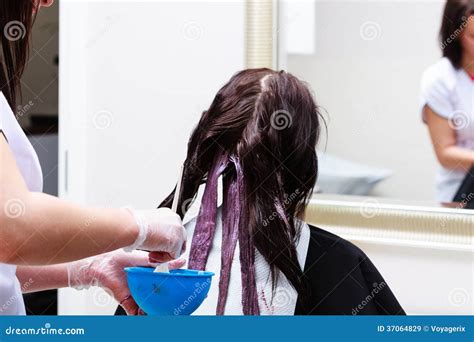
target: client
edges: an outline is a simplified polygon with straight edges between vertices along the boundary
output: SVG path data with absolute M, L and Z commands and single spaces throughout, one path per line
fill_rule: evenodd
M 404 314 L 403 309 L 373 264 L 361 250 L 346 240 L 303 222 L 303 215 L 317 178 L 318 166 L 316 151 L 321 122 L 319 110 L 308 88 L 292 74 L 264 69 L 252 69 L 239 72 L 218 92 L 209 109 L 204 112 L 189 141 L 178 208 L 182 218 L 185 214 L 185 203 L 196 197 L 200 185 L 205 184 L 199 214 L 186 225 L 188 233 L 188 250 L 185 255 L 190 269 L 213 271 L 215 274 L 208 297 L 195 313 L 207 315 L 305 315 Z M 171 208 L 175 190 L 159 206 Z M 217 201 L 222 187 L 222 205 Z

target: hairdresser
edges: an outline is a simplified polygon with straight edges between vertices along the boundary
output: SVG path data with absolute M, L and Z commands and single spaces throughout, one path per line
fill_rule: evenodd
M 184 262 L 175 259 L 181 254 L 185 238 L 185 231 L 179 217 L 168 209 L 137 211 L 132 209 L 90 208 L 67 203 L 59 199 L 42 193 L 42 174 L 37 155 L 16 120 L 13 112 L 20 89 L 20 78 L 27 62 L 28 46 L 32 25 L 37 12 L 42 7 L 50 7 L 54 0 L 1 0 L 0 5 L 1 60 L 0 77 L 0 180 L 1 184 L 0 199 L 0 315 L 25 315 L 25 309 L 22 297 L 22 290 L 32 292 L 69 286 L 80 289 L 96 286 L 107 288 L 128 314 L 138 314 L 138 308 L 129 293 L 123 268 L 127 266 L 148 266 L 150 261 L 148 253 L 136 249 L 155 252 L 153 262 L 172 261 L 172 267 L 180 267 Z
M 421 98 L 421 109 L 424 121 L 428 126 L 433 146 L 440 165 L 437 177 L 437 196 L 439 202 L 452 202 L 459 190 L 463 180 L 474 165 L 474 35 L 474 0 L 448 0 L 443 15 L 440 35 L 443 57 L 425 71 L 422 81 Z

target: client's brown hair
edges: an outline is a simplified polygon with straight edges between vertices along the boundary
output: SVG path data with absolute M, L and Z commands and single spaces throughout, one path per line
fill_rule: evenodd
M 306 294 L 306 282 L 298 262 L 296 248 L 300 231 L 296 218 L 302 217 L 316 181 L 318 166 L 315 147 L 319 137 L 320 127 L 320 115 L 319 110 L 308 88 L 294 76 L 284 71 L 277 72 L 269 69 L 252 69 L 239 72 L 218 92 L 208 110 L 204 112 L 189 141 L 187 157 L 184 166 L 184 173 L 178 213 L 183 217 L 187 208 L 182 208 L 183 202 L 195 197 L 201 183 L 206 185 L 190 251 L 189 268 L 205 269 L 215 229 L 217 198 L 217 179 L 222 174 L 224 187 L 223 204 L 223 239 L 221 279 L 217 314 L 224 314 L 231 263 L 237 238 L 239 242 L 243 288 L 242 300 L 245 314 L 259 314 L 255 282 L 254 255 L 256 248 L 270 265 L 274 287 L 280 270 L 302 297 Z M 159 206 L 170 207 L 175 195 L 174 190 Z

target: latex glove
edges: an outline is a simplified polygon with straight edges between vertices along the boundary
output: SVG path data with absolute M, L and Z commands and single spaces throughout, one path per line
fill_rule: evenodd
M 162 208 L 144 211 L 137 211 L 131 208 L 126 208 L 131 212 L 134 217 L 136 222 L 140 229 L 139 234 L 134 244 L 123 249 L 128 252 L 137 249 L 160 253 L 160 258 L 164 261 L 169 261 L 177 258 L 185 251 L 186 231 L 179 216 L 168 208 Z
M 121 250 L 111 252 L 73 262 L 67 264 L 69 286 L 78 290 L 87 289 L 94 285 L 103 288 L 108 293 L 114 297 L 120 305 L 124 308 L 128 315 L 135 315 L 139 314 L 139 308 L 131 296 L 127 283 L 126 274 L 124 270 L 125 267 L 145 266 L 153 266 L 154 263 L 164 261 L 160 259 L 150 259 L 148 253 L 143 251 L 135 251 L 132 253 L 127 253 Z M 182 267 L 185 263 L 184 259 L 173 260 L 169 264 L 169 268 L 174 269 Z

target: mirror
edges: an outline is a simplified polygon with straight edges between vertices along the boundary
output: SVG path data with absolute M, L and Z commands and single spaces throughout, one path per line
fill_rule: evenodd
M 467 191 L 453 204 L 454 196 L 469 171 L 465 163 L 456 169 L 441 168 L 434 151 L 434 145 L 444 143 L 444 138 L 436 138 L 433 145 L 427 126 L 422 119 L 423 97 L 421 83 L 431 82 L 432 72 L 424 72 L 429 68 L 439 68 L 442 51 L 439 36 L 445 1 L 310 1 L 279 1 L 277 26 L 278 44 L 278 68 L 287 70 L 308 83 L 327 120 L 327 134 L 323 134 L 319 148 L 320 168 L 316 198 L 355 199 L 347 196 L 368 196 L 382 202 L 463 208 L 474 199 L 474 193 Z M 462 109 L 454 108 L 446 120 L 455 138 L 469 140 L 462 148 L 462 152 L 474 161 L 474 80 L 460 78 L 467 88 L 472 81 L 470 92 L 465 92 L 464 102 L 472 104 Z M 457 40 L 463 31 L 474 32 L 474 17 L 468 16 L 459 31 L 452 32 Z

